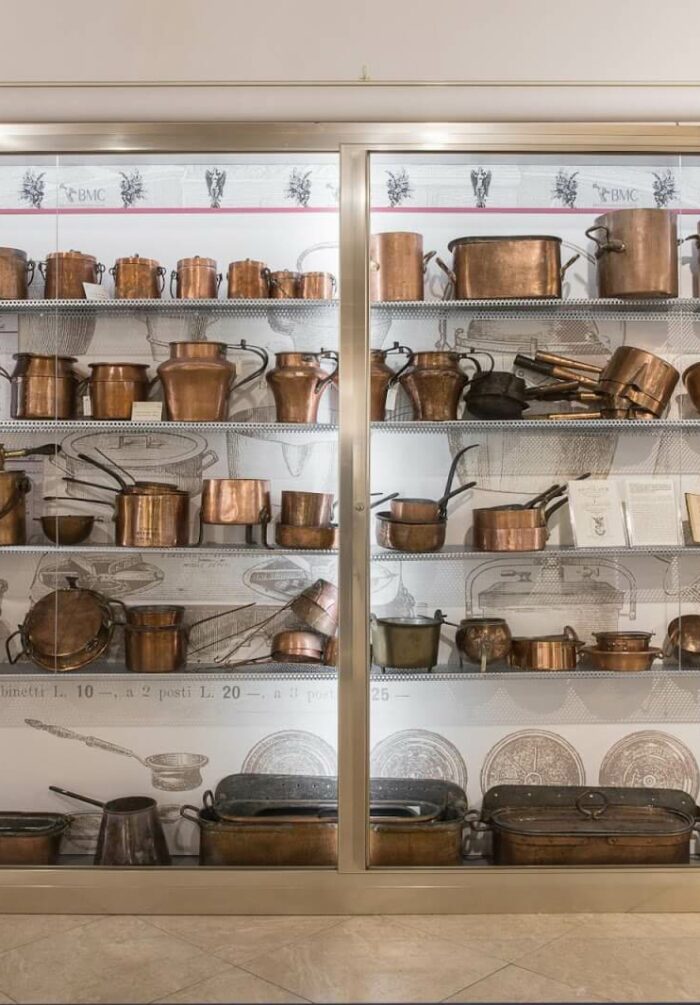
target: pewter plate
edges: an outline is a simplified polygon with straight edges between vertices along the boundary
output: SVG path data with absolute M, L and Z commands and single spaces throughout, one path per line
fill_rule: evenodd
M 585 780 L 585 769 L 581 758 L 576 749 L 558 734 L 541 730 L 522 730 L 508 735 L 491 748 L 485 759 L 481 773 L 481 787 L 483 793 L 496 786 L 517 784 L 524 785 L 582 785 Z
M 422 729 L 409 729 L 393 733 L 375 745 L 371 753 L 371 777 L 441 779 L 455 783 L 466 792 L 468 774 L 466 764 L 460 752 L 453 743 L 440 734 Z
M 696 799 L 700 788 L 700 772 L 697 761 L 688 747 L 677 738 L 661 731 L 644 730 L 629 734 L 613 745 L 604 756 L 599 773 L 599 783 L 604 786 L 614 786 L 681 789 Z
M 244 759 L 240 773 L 328 776 L 336 774 L 336 753 L 332 746 L 319 736 L 311 732 L 300 730 L 284 730 L 267 735 L 252 747 Z

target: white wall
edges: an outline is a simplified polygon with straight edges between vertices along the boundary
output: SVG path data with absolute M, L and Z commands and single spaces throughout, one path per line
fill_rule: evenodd
M 92 0 L 40 0 L 27 18 L 6 19 L 3 29 L 3 83 L 74 82 L 82 84 L 229 81 L 358 81 L 365 67 L 373 81 L 585 82 L 691 82 L 700 77 L 696 70 L 700 6 L 695 0 L 586 0 L 442 0 L 433 4 L 420 0 L 275 0 L 255 4 L 238 0 L 168 0 L 129 0 L 99 5 Z M 0 90 L 0 113 L 4 119 L 101 118 L 392 118 L 415 119 L 478 118 L 573 118 L 700 119 L 700 88 L 595 88 L 590 91 L 572 87 L 439 89 L 350 88 L 154 89 L 82 87 L 61 89 L 21 87 Z

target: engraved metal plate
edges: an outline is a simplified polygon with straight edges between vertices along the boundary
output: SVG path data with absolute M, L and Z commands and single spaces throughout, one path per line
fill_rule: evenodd
M 336 753 L 332 746 L 319 736 L 311 732 L 300 730 L 282 730 L 268 735 L 253 746 L 244 759 L 241 772 L 246 773 L 320 775 L 334 775 L 336 771 Z
M 466 791 L 467 781 L 467 766 L 461 754 L 453 743 L 440 734 L 422 729 L 410 729 L 393 733 L 375 745 L 371 753 L 371 777 L 410 778 L 425 778 L 440 779 L 454 782 Z
M 575 748 L 560 736 L 551 732 L 539 730 L 525 730 L 507 735 L 489 751 L 482 766 L 481 787 L 484 793 L 494 786 L 518 784 L 527 785 L 582 785 L 585 780 L 585 771 L 582 760 Z
M 674 736 L 660 731 L 644 730 L 627 735 L 612 746 L 603 759 L 599 775 L 599 784 L 609 786 L 636 786 L 648 788 L 671 788 L 683 790 L 696 799 L 700 788 L 700 772 L 696 759 L 686 745 Z

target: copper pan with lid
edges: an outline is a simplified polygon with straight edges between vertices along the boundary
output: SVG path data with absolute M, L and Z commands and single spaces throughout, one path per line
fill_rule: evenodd
M 132 256 L 117 258 L 114 265 L 109 271 L 114 280 L 114 294 L 116 299 L 159 299 L 164 289 L 166 271 L 156 259 L 143 258 L 136 254 Z
M 59 251 L 48 253 L 45 262 L 39 262 L 38 269 L 45 281 L 44 299 L 87 299 L 83 283 L 100 284 L 106 267 L 93 256 L 74 250 L 63 252 Z
M 213 259 L 196 255 L 178 261 L 176 270 L 171 271 L 170 284 L 171 297 L 179 299 L 216 299 L 223 276 L 217 272 L 217 262 Z
M 26 251 L 8 247 L 0 247 L 0 300 L 23 300 L 28 298 L 28 288 L 33 280 L 35 269 L 35 262 L 28 258 Z
M 439 257 L 436 262 L 450 280 L 452 296 L 457 299 L 560 299 L 562 295 L 562 282 L 567 269 L 581 256 L 577 253 L 561 266 L 561 238 L 549 235 L 511 235 L 507 236 L 473 236 L 457 238 L 449 242 L 448 248 L 453 254 L 452 270 Z

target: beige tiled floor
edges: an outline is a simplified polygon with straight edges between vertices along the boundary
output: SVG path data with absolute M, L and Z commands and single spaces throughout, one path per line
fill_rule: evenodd
M 135 1003 L 464 1002 L 591 1002 L 700 1001 L 700 914 L 627 915 L 573 915 L 332 917 L 187 917 L 0 916 L 0 1003 Z

